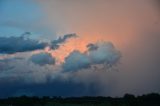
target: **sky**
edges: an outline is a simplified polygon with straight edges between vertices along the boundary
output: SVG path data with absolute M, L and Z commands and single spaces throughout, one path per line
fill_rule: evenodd
M 136 95 L 151 93 L 160 93 L 160 46 L 160 4 L 158 0 L 0 0 L 0 98 L 25 95 L 30 96 L 62 96 L 66 97 L 73 96 L 122 96 L 126 93 L 130 93 Z

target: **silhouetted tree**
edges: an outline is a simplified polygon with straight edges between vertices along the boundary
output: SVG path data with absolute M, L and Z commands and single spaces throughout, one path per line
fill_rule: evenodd
M 126 99 L 135 99 L 135 96 L 131 94 L 125 94 L 123 98 Z

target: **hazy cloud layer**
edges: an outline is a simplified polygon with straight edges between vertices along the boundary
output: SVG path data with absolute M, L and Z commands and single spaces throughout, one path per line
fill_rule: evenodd
M 0 71 L 5 71 L 10 70 L 14 68 L 14 66 L 12 66 L 9 64 L 8 63 L 15 60 L 17 58 L 11 58 L 7 59 L 0 59 Z

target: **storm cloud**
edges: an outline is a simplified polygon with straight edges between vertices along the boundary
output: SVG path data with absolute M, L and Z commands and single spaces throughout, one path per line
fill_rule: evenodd
M 47 44 L 46 43 L 42 43 L 36 40 L 30 39 L 31 38 L 26 38 L 23 36 L 17 37 L 13 37 L 13 36 L 11 37 L 0 37 L 0 53 L 5 54 L 5 53 L 8 54 L 12 54 L 18 52 L 24 52 L 36 50 L 40 49 L 44 49 L 45 48 Z
M 88 53 L 88 57 L 90 58 L 92 64 L 101 64 L 112 65 L 116 64 L 119 60 L 121 56 L 121 55 L 120 51 L 116 49 L 112 43 L 108 42 L 98 42 L 94 47 L 97 47 L 97 49 L 93 49 L 93 48 L 92 46 L 92 51 L 91 48 L 87 48 L 89 49 Z
M 74 33 L 72 34 L 67 34 L 62 37 L 60 37 L 56 40 L 53 40 L 51 43 L 51 48 L 54 49 L 58 49 L 59 48 L 61 44 L 65 43 L 68 39 L 77 37 L 78 36 Z
M 73 38 L 78 36 L 75 34 L 69 34 L 62 36 L 64 37 L 60 37 L 56 40 L 53 40 L 49 42 L 40 42 L 42 41 L 32 39 L 26 36 L 27 35 L 31 33 L 29 32 L 25 32 L 27 33 L 20 35 L 22 36 L 17 37 L 13 36 L 9 37 L 0 37 L 0 53 L 3 54 L 13 54 L 19 52 L 26 52 L 31 51 L 44 49 L 45 47 L 49 47 L 54 50 L 59 48 L 60 46 L 60 44 L 65 43 L 68 39 Z
M 50 55 L 52 54 L 46 53 L 38 53 L 40 54 L 36 54 L 32 55 L 30 59 L 32 62 L 41 66 L 48 65 L 46 64 L 50 65 L 54 65 L 55 63 L 55 58 Z
M 89 44 L 87 45 L 88 49 L 85 53 L 81 53 L 78 51 L 73 51 L 69 56 L 65 58 L 65 63 L 64 61 L 63 67 L 64 71 L 75 71 L 91 67 L 92 65 L 101 64 L 105 64 L 103 65 L 108 66 L 108 68 L 113 66 L 114 65 L 118 62 L 119 62 L 121 55 L 120 51 L 119 51 L 114 47 L 112 43 L 106 42 L 99 42 L 95 44 Z
M 72 54 L 71 52 L 69 56 L 65 58 L 65 63 L 63 65 L 63 70 L 67 72 L 68 71 L 75 71 L 80 70 L 84 68 L 89 68 L 91 63 L 87 55 L 79 52 L 80 51 L 73 51 Z

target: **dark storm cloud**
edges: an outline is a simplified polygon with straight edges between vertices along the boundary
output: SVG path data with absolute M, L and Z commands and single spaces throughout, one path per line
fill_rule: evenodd
M 62 44 L 68 40 L 68 39 L 77 37 L 78 36 L 74 33 L 72 34 L 67 34 L 62 37 L 60 37 L 56 40 L 53 40 L 51 43 L 51 48 L 53 49 L 57 49 L 61 46 L 59 45 Z
M 26 38 L 23 36 L 17 37 L 13 37 L 13 36 L 11 37 L 0 37 L 0 53 L 5 54 L 5 53 L 8 54 L 12 54 L 18 52 L 24 52 L 31 51 L 39 49 L 41 49 L 45 48 L 46 44 L 47 43 L 40 43 L 39 41 L 30 39 L 31 38 Z
M 46 53 L 38 53 L 40 54 L 35 54 L 31 56 L 30 60 L 34 63 L 42 66 L 45 65 L 49 64 L 50 65 L 54 65 L 55 63 L 55 58 L 50 55 L 52 54 Z
M 100 42 L 96 44 L 91 44 L 87 45 L 88 49 L 89 50 L 85 53 L 81 53 L 78 51 L 73 51 L 69 56 L 65 58 L 65 64 L 64 62 L 63 67 L 64 71 L 75 71 L 91 67 L 91 65 L 101 64 L 105 64 L 103 65 L 110 67 L 116 64 L 119 60 L 121 56 L 121 55 L 120 51 L 116 50 L 116 49 L 113 45 L 112 43 L 104 42 Z
M 58 49 L 60 45 L 61 44 L 65 42 L 69 39 L 78 36 L 75 34 L 70 34 L 64 35 L 64 36 L 52 41 L 51 44 L 50 44 L 46 42 L 41 42 L 37 40 L 29 39 L 31 38 L 26 37 L 26 35 L 30 35 L 29 31 L 28 33 L 27 31 L 26 33 L 19 37 L 13 37 L 15 36 L 9 37 L 0 37 L 0 53 L 3 54 L 13 54 L 19 52 L 23 52 L 32 51 L 36 50 L 43 49 L 48 46 L 49 46 L 53 49 Z

